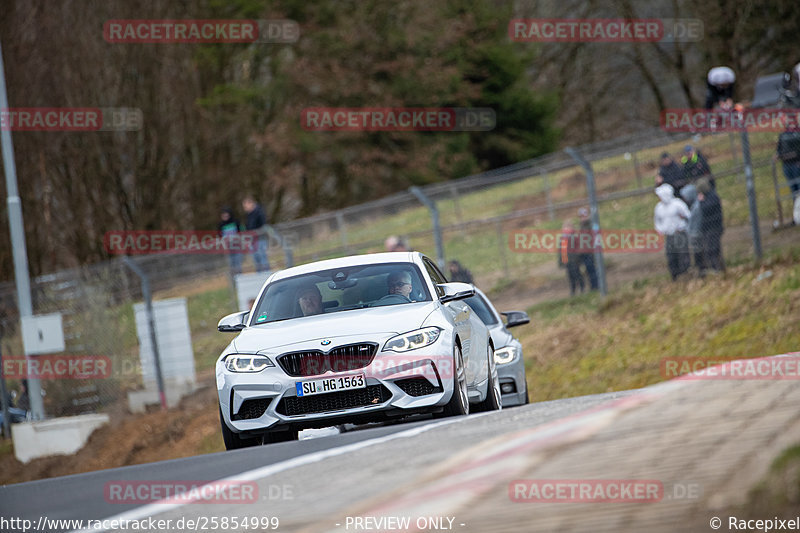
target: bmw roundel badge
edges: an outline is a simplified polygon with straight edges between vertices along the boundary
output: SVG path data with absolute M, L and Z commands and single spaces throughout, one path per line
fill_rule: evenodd
M 322 339 L 321 343 L 323 346 L 327 346 L 327 345 L 331 344 L 331 340 L 327 339 L 323 340 Z

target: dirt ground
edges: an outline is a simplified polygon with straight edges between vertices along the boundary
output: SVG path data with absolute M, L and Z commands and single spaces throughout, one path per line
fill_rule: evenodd
M 219 426 L 213 370 L 198 376 L 200 387 L 194 394 L 183 399 L 179 406 L 164 413 L 159 410 L 135 415 L 123 412 L 111 415 L 111 424 L 96 430 L 82 450 L 71 456 L 60 456 L 37 459 L 22 465 L 10 452 L 0 457 L 0 484 L 7 484 L 123 466 L 178 458 L 222 450 L 223 446 Z

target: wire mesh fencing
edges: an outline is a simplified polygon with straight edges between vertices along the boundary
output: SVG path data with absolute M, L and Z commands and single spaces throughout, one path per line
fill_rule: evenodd
M 687 234 L 678 259 L 667 254 L 677 243 L 656 231 L 656 206 L 662 201 L 655 193 L 656 179 L 667 152 L 681 173 L 673 190 L 680 192 L 689 183 L 705 198 L 716 195 L 722 216 L 719 257 L 727 267 L 753 259 L 754 247 L 740 135 L 727 133 L 699 136 L 666 134 L 657 130 L 633 137 L 576 148 L 593 165 L 598 199 L 593 207 L 588 199 L 585 172 L 567 155 L 560 152 L 468 178 L 421 188 L 435 202 L 440 218 L 445 261 L 456 260 L 485 291 L 539 292 L 555 298 L 593 289 L 600 266 L 590 260 L 597 245 L 603 248 L 603 263 L 609 292 L 657 275 L 667 277 L 681 269 L 677 277 L 701 276 L 700 259 L 708 276 L 719 270 L 714 245 L 701 237 L 709 228 L 690 228 L 693 201 L 680 199 L 689 215 L 682 230 Z M 118 259 L 52 274 L 32 280 L 34 314 L 61 313 L 66 349 L 55 357 L 104 362 L 107 372 L 67 379 L 44 379 L 45 411 L 50 416 L 131 409 L 130 395 L 152 388 L 152 371 L 139 355 L 146 341 L 133 306 L 142 300 L 141 281 Z M 384 240 L 392 234 L 403 238 L 411 248 L 437 256 L 430 212 L 412 193 L 403 192 L 377 201 L 274 226 L 265 235 L 272 270 L 329 257 L 384 251 Z M 186 324 L 190 337 L 166 341 L 161 350 L 166 357 L 191 345 L 196 373 L 206 372 L 229 339 L 216 333 L 216 320 L 240 307 L 232 281 L 233 263 L 230 254 L 160 254 L 137 256 L 136 261 L 149 278 L 157 301 L 179 297 L 187 297 Z M 793 199 L 779 162 L 774 161 L 777 133 L 750 134 L 750 147 L 761 238 L 765 253 L 771 253 L 797 241 L 795 229 L 788 229 Z M 3 337 L 4 369 L 7 359 L 19 360 L 23 353 L 13 282 L 0 285 L 0 326 Z M 565 230 L 595 236 L 596 230 L 586 218 L 593 208 L 599 217 L 601 239 L 587 246 L 578 239 L 576 247 L 563 247 Z M 710 176 L 697 172 L 685 181 L 683 169 L 699 153 L 708 163 Z M 20 390 L 21 375 L 5 372 L 12 390 Z M 252 272 L 255 266 L 250 254 L 243 254 L 242 270 Z M 713 178 L 713 191 L 705 190 L 703 179 Z M 704 215 L 707 224 L 718 224 L 714 214 Z M 685 144 L 691 144 L 696 152 L 685 152 Z M 702 259 L 695 253 L 702 246 Z

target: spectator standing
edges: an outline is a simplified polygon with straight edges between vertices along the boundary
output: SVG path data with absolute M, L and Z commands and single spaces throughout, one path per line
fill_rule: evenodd
M 454 282 L 473 283 L 473 278 L 470 271 L 467 269 L 456 260 L 451 260 L 448 264 L 449 280 Z
M 28 387 L 28 383 L 27 379 L 22 379 L 20 383 L 20 390 L 17 396 L 16 407 L 25 411 L 30 411 L 30 401 Z
M 228 207 L 223 207 L 220 212 L 220 220 L 218 224 L 218 230 L 220 235 L 229 247 L 228 252 L 230 268 L 232 275 L 241 274 L 242 257 L 239 250 L 241 243 L 238 238 L 241 227 L 239 222 L 235 217 L 232 209 Z
M 680 159 L 683 164 L 684 184 L 693 183 L 702 178 L 708 178 L 711 187 L 715 189 L 715 182 L 709 165 L 706 159 L 699 150 L 695 149 L 692 145 L 686 145 L 684 149 L 684 156 Z
M 719 197 L 707 180 L 703 179 L 697 183 L 698 198 L 702 215 L 702 229 L 703 247 L 707 264 L 716 271 L 724 273 L 725 267 L 721 247 L 721 238 L 724 231 L 722 205 Z
M 403 252 L 410 251 L 404 239 L 401 238 L 395 235 L 390 235 L 392 236 L 387 237 L 384 243 L 385 249 L 388 252 Z
M 790 126 L 779 135 L 775 157 L 782 162 L 783 170 L 785 177 L 791 191 L 793 199 L 800 196 L 800 130 Z
M 688 184 L 681 191 L 681 195 L 689 207 L 690 215 L 688 225 L 689 247 L 692 256 L 700 278 L 704 278 L 706 269 L 705 253 L 703 247 L 702 224 L 702 214 L 699 201 L 697 187 L 693 184 Z
M 571 221 L 565 221 L 562 227 L 562 232 L 559 238 L 558 247 L 558 261 L 559 267 L 566 268 L 571 295 L 575 295 L 576 290 L 579 286 L 582 294 L 585 289 L 584 280 L 579 268 L 580 262 L 579 254 L 575 251 L 576 245 L 576 241 L 578 236 L 575 231 L 574 226 Z
M 257 272 L 268 271 L 270 267 L 267 254 L 267 238 L 260 230 L 267 224 L 267 220 L 261 205 L 257 203 L 252 196 L 246 196 L 242 203 L 246 216 L 245 227 L 247 231 L 252 231 L 254 236 L 253 245 L 253 259 Z
M 584 250 L 579 255 L 579 271 L 581 263 L 586 271 L 586 276 L 589 281 L 591 290 L 598 290 L 598 280 L 593 251 L 588 251 Z M 589 210 L 586 208 L 581 208 L 578 210 L 579 222 L 579 228 L 581 233 L 588 233 L 593 235 L 593 230 Z M 591 242 L 595 242 L 593 238 Z
M 655 230 L 666 237 L 665 249 L 666 253 L 668 268 L 673 281 L 680 275 L 687 271 L 689 267 L 688 237 L 687 232 L 690 212 L 685 202 L 675 197 L 673 187 L 667 184 L 661 184 L 655 191 L 660 200 L 654 211 L 654 222 Z
M 676 192 L 681 189 L 685 183 L 685 179 L 683 170 L 667 152 L 661 153 L 661 160 L 656 181 L 657 186 L 665 183 L 671 185 Z

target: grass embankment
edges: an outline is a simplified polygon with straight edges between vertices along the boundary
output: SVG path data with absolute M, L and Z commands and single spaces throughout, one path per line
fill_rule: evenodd
M 756 269 L 746 265 L 729 268 L 726 275 L 672 283 L 668 281 L 636 281 L 602 300 L 597 293 L 538 304 L 528 309 L 533 323 L 516 330 L 525 350 L 529 390 L 533 401 L 539 401 L 636 388 L 663 381 L 660 366 L 661 359 L 673 357 L 745 358 L 771 355 L 800 350 L 800 329 L 795 325 L 800 312 L 800 249 L 795 248 L 767 260 L 763 267 Z

